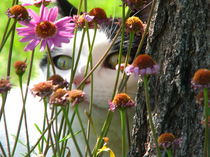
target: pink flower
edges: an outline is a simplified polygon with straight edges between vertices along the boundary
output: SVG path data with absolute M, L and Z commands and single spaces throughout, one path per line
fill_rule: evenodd
M 70 38 L 72 38 L 75 24 L 71 23 L 68 23 L 73 19 L 70 17 L 65 17 L 55 21 L 58 14 L 58 8 L 56 7 L 48 9 L 42 5 L 40 11 L 40 16 L 39 16 L 33 11 L 29 9 L 28 11 L 30 16 L 32 17 L 32 19 L 29 23 L 24 22 L 20 22 L 20 24 L 27 26 L 25 27 L 17 28 L 18 34 L 19 35 L 24 37 L 19 41 L 24 42 L 29 42 L 29 44 L 25 47 L 25 51 L 33 50 L 39 43 L 41 43 L 40 50 L 41 51 L 43 51 L 47 45 L 48 45 L 51 50 L 55 47 L 53 46 L 61 47 L 61 43 L 66 43 L 70 42 Z
M 158 73 L 160 68 L 158 64 L 155 63 L 151 56 L 150 56 L 146 54 L 143 54 L 138 56 L 134 59 L 133 63 L 125 68 L 125 72 L 127 75 L 131 75 L 132 73 L 136 76 L 138 77 L 140 75 L 142 76 L 147 75 L 156 74 Z
M 55 2 L 55 0 L 20 0 L 20 2 L 21 2 L 23 6 L 29 6 L 33 5 L 38 6 L 40 7 L 42 3 L 43 4 L 45 5 L 45 6 L 49 4 L 51 2 Z

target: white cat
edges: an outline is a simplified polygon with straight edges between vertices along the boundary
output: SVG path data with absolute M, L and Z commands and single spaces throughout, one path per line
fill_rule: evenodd
M 94 72 L 93 75 L 93 102 L 92 117 L 94 125 L 97 131 L 97 135 L 99 135 L 104 122 L 107 116 L 108 110 L 108 103 L 112 98 L 115 83 L 117 74 L 115 67 L 117 64 L 117 60 L 119 49 L 120 37 L 119 37 L 107 56 L 104 60 Z M 110 24 L 112 25 L 102 26 L 97 31 L 94 45 L 92 53 L 93 67 L 97 63 L 109 47 L 112 41 L 118 27 L 115 23 Z M 61 48 L 54 48 L 52 55 L 54 63 L 56 67 L 56 74 L 61 75 L 66 81 L 70 81 L 73 44 L 74 38 L 69 44 L 63 44 Z M 33 125 L 35 123 L 42 127 L 42 120 L 44 112 L 43 105 L 38 98 L 36 99 L 29 93 L 26 109 L 28 118 L 30 142 L 32 147 L 40 135 Z M 16 134 L 17 126 L 22 106 L 19 89 L 16 89 L 10 92 L 7 104 L 5 110 L 9 133 L 9 137 L 12 134 Z M 115 111 L 109 131 L 108 136 L 110 140 L 109 146 L 115 153 L 117 157 L 121 157 L 121 140 L 120 119 L 119 112 Z M 82 48 L 81 54 L 73 83 L 73 88 L 76 88 L 84 77 L 85 70 L 89 52 L 87 36 L 85 36 L 84 42 Z M 87 95 L 87 102 L 79 105 L 79 110 L 83 123 L 86 129 L 88 118 L 84 112 L 88 110 L 90 98 L 91 83 L 89 80 L 85 82 L 84 91 Z M 137 89 L 137 79 L 131 76 L 127 82 L 126 93 L 134 99 Z M 67 14 L 71 10 L 72 14 L 76 12 L 76 8 L 75 8 L 64 0 L 58 0 L 58 4 L 63 15 Z M 4 127 L 4 123 L 0 122 L 0 141 L 2 145 L 6 147 Z M 77 57 L 82 36 L 82 31 L 78 31 L 77 36 L 75 53 L 76 59 Z M 85 143 L 81 132 L 76 138 L 83 153 L 85 152 Z M 79 156 L 71 139 L 69 139 L 70 143 L 68 145 L 71 151 L 71 155 L 75 157 Z M 91 136 L 89 141 L 92 149 L 96 142 L 97 137 L 94 133 L 92 126 L 91 128 Z M 20 154 L 25 152 L 26 148 L 18 144 L 18 148 L 15 155 L 16 157 L 21 156 Z M 41 68 L 46 76 L 47 69 L 47 60 L 45 57 L 41 63 Z M 73 130 L 76 132 L 81 130 L 77 117 L 73 124 Z M 135 53 L 140 38 L 135 36 L 134 46 L 132 50 Z M 126 37 L 125 39 L 123 52 L 124 58 L 126 54 L 128 43 Z M 25 131 L 23 128 L 21 132 L 20 140 L 25 141 Z M 47 76 L 42 77 L 30 84 L 32 85 L 40 81 L 44 81 Z M 89 30 L 91 40 L 93 39 L 94 29 Z M 132 122 L 133 111 L 129 112 L 129 120 Z M 69 9 L 66 11 L 61 10 L 64 6 Z M 69 116 L 71 117 L 73 109 L 70 109 Z M 16 99 L 17 104 L 14 104 L 14 96 Z M 120 75 L 120 81 L 122 77 L 122 72 Z M 49 153 L 48 156 L 52 156 Z M 13 140 L 10 144 L 12 145 Z M 13 111 L 11 115 L 11 111 Z M 1 148 L 0 153 L 1 155 Z

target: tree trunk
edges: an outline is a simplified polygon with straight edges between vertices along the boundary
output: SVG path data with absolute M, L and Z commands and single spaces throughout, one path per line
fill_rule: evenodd
M 151 55 L 160 66 L 160 72 L 158 75 L 150 77 L 150 99 L 153 110 L 153 121 L 156 127 L 158 135 L 165 132 L 171 132 L 177 137 L 181 137 L 182 139 L 181 147 L 177 149 L 174 155 L 176 157 L 201 157 L 203 153 L 204 129 L 201 123 L 203 116 L 203 107 L 195 103 L 195 94 L 191 86 L 191 79 L 195 71 L 200 68 L 210 68 L 210 54 L 208 50 L 208 43 L 210 43 L 210 37 L 208 37 L 210 23 L 208 20 L 208 4 L 210 1 L 200 0 L 158 0 L 156 4 L 155 11 L 150 28 L 146 52 Z M 137 96 L 137 101 L 138 105 L 134 119 L 134 124 L 132 134 L 132 146 L 129 153 L 129 157 L 155 156 L 154 142 L 152 142 L 152 138 L 151 131 L 148 125 L 142 81 L 139 84 L 139 92 Z

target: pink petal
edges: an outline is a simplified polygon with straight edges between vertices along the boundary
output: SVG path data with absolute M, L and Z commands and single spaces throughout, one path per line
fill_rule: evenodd
M 32 50 L 39 44 L 40 40 L 35 39 L 31 41 L 24 49 L 26 51 Z
M 47 43 L 46 40 L 42 40 L 40 48 L 40 51 L 44 51 L 45 48 Z
M 29 9 L 28 10 L 29 14 L 34 21 L 38 22 L 40 19 L 40 18 L 33 10 Z
M 56 20 L 58 13 L 58 8 L 56 7 L 52 8 L 51 8 L 49 12 L 47 20 L 54 22 Z
M 47 21 L 48 19 L 49 9 L 46 7 L 44 7 L 42 18 L 42 21 Z
M 30 35 L 28 36 L 27 36 L 21 39 L 20 42 L 27 42 L 35 38 L 35 35 Z
M 52 40 L 53 39 L 47 39 L 47 41 L 46 41 L 49 48 L 51 51 L 54 47 L 54 44 Z
M 62 18 L 56 21 L 55 24 L 57 27 L 58 28 L 62 27 L 63 25 L 69 22 L 70 22 L 71 18 L 72 17 L 66 17 Z

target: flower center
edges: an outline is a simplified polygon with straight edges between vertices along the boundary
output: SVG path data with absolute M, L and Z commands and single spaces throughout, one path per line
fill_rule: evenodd
M 13 7 L 9 9 L 9 13 L 15 17 L 13 18 L 24 19 L 28 19 L 29 16 L 27 11 L 26 8 L 20 5 L 17 5 L 13 6 Z
M 44 22 L 40 22 L 36 27 L 36 31 L 35 29 L 37 36 L 38 36 L 42 38 L 47 38 L 52 36 L 56 33 L 56 29 L 57 30 L 55 25 L 51 22 L 47 21 L 42 21 Z
M 114 104 L 118 106 L 124 105 L 128 103 L 131 99 L 127 94 L 123 93 L 120 93 L 116 95 L 113 101 Z

